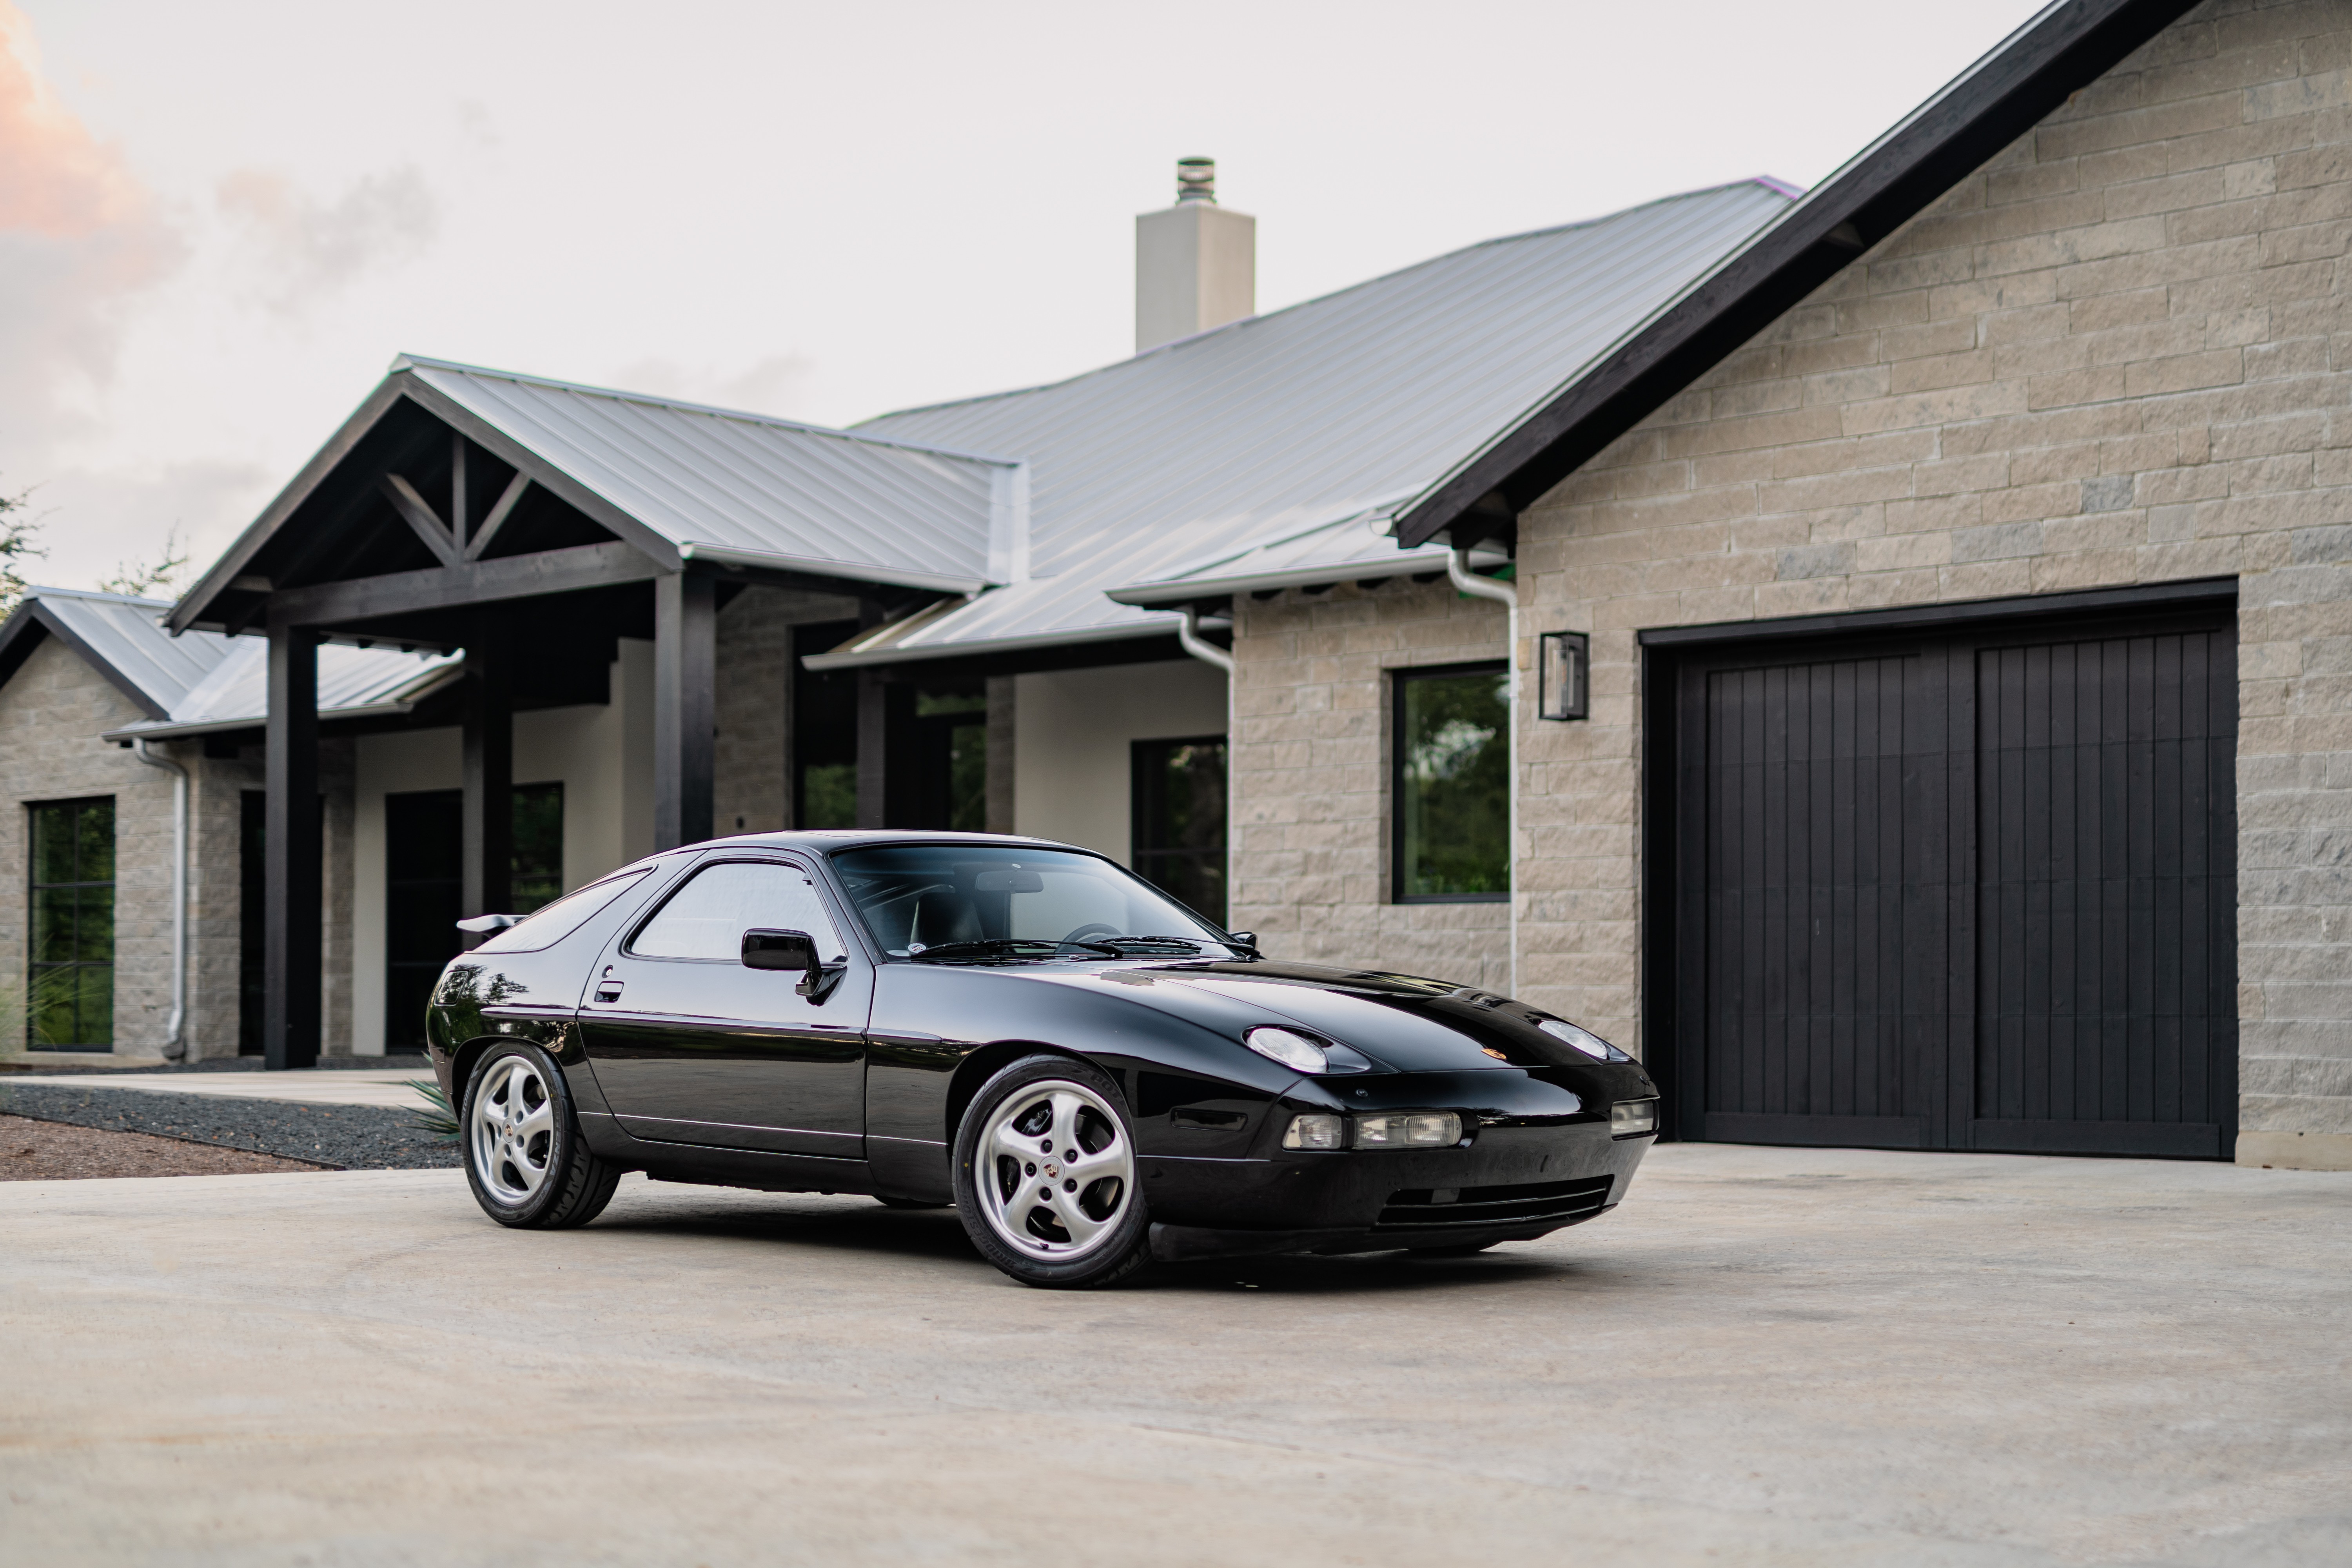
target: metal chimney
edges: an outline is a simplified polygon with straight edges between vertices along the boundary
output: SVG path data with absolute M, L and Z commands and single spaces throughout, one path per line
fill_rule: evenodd
M 1136 348 L 1138 353 L 1255 313 L 1255 218 L 1217 205 L 1213 159 L 1189 156 L 1177 162 L 1177 203 L 1169 208 L 1139 216 L 1136 220 Z

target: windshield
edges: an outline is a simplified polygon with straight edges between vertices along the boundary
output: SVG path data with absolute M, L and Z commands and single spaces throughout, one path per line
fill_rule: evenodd
M 947 843 L 845 850 L 831 858 L 858 914 L 882 948 L 897 958 L 954 943 L 1027 941 L 1107 942 L 1120 937 L 1163 937 L 1196 942 L 1223 956 L 1223 936 L 1163 893 L 1108 861 L 1064 850 Z

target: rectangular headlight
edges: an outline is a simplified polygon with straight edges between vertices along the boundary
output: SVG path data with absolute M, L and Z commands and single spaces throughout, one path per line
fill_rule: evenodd
M 1360 1115 L 1356 1118 L 1354 1143 L 1357 1148 L 1411 1146 L 1449 1146 L 1461 1142 L 1462 1129 L 1459 1114 L 1450 1112 L 1416 1112 Z
M 1654 1133 L 1657 1127 L 1657 1100 L 1652 1099 L 1614 1103 L 1611 1110 L 1612 1135 L 1622 1137 Z
M 1310 1113 L 1295 1116 L 1282 1138 L 1282 1148 L 1293 1150 L 1338 1150 L 1343 1146 L 1344 1120 L 1340 1115 L 1326 1113 Z

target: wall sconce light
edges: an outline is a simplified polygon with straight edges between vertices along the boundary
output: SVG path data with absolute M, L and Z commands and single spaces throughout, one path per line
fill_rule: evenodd
M 1568 630 L 1540 634 L 1538 717 L 1549 721 L 1580 721 L 1589 719 L 1590 635 Z

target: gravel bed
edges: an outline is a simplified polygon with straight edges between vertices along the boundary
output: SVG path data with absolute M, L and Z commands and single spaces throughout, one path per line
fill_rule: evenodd
M 415 1116 L 408 1110 L 362 1106 L 310 1105 L 78 1086 L 12 1084 L 0 1078 L 0 1113 L 111 1131 L 142 1132 L 270 1154 L 343 1169 L 404 1169 L 455 1167 L 461 1163 L 458 1149 L 409 1125 Z

